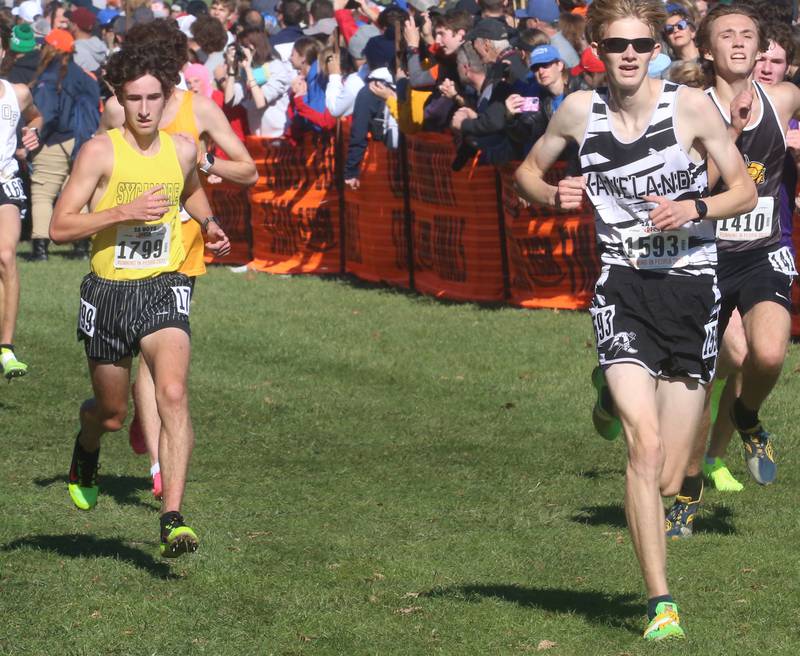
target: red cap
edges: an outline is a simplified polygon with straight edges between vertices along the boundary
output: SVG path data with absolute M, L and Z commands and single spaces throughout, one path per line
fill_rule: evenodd
M 577 66 L 573 67 L 570 71 L 573 76 L 577 76 L 585 72 L 594 73 L 605 72 L 605 67 L 603 63 L 594 53 L 591 47 L 587 47 L 582 53 L 580 58 L 580 62 Z
M 91 32 L 96 24 L 96 18 L 94 13 L 85 7 L 79 6 L 68 12 L 67 17 L 76 27 L 85 32 Z
M 57 50 L 66 53 L 72 53 L 74 46 L 74 38 L 69 32 L 63 29 L 56 28 L 50 31 L 45 38 L 45 42 Z

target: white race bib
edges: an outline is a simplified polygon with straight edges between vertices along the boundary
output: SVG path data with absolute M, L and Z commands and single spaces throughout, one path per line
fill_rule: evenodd
M 169 265 L 170 245 L 170 230 L 168 224 L 141 225 L 122 225 L 117 228 L 114 263 L 115 268 L 122 269 L 141 269 L 163 267 Z
M 798 275 L 796 268 L 794 259 L 789 248 L 784 246 L 768 254 L 769 261 L 775 271 L 791 276 L 795 276 Z
M 175 297 L 177 311 L 182 314 L 188 315 L 190 310 L 191 288 L 187 286 L 176 286 L 171 288 Z
M 751 212 L 722 220 L 716 221 L 716 238 L 732 241 L 749 241 L 769 237 L 772 232 L 772 226 L 774 206 L 774 199 L 770 197 L 759 197 L 757 205 Z
M 614 329 L 615 305 L 611 305 L 599 308 L 590 308 L 593 324 L 595 329 L 597 345 L 599 346 L 613 337 Z
M 668 269 L 685 267 L 689 262 L 689 234 L 684 231 L 659 231 L 653 227 L 648 228 L 638 227 L 620 230 L 623 248 L 626 256 L 633 267 L 639 269 Z M 644 230 L 654 230 L 648 233 Z
M 91 338 L 94 334 L 97 311 L 94 306 L 82 299 L 80 299 L 79 322 L 79 330 Z

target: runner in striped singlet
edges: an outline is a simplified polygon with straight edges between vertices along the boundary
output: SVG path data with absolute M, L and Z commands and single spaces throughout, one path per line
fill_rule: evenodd
M 666 550 L 661 496 L 675 494 L 683 477 L 704 404 L 704 388 L 713 375 L 716 350 L 716 317 L 718 296 L 715 283 L 716 252 L 713 239 L 713 224 L 703 219 L 718 219 L 751 209 L 756 201 L 755 188 L 711 101 L 700 91 L 647 78 L 647 65 L 660 49 L 656 40 L 667 16 L 660 0 L 594 0 L 587 13 L 587 31 L 607 70 L 608 92 L 576 92 L 568 96 L 515 176 L 522 194 L 530 200 L 565 209 L 579 209 L 586 193 L 594 207 L 602 270 L 591 310 L 599 357 L 628 445 L 625 504 L 631 536 L 647 588 L 649 621 L 643 636 L 649 641 L 684 636 L 676 606 L 669 592 L 666 576 Z M 583 175 L 548 185 L 543 176 L 569 143 L 578 143 Z M 706 197 L 704 154 L 716 161 L 729 190 Z

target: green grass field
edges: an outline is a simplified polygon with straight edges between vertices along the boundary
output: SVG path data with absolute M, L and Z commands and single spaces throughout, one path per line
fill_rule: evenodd
M 21 263 L 23 293 L 17 343 L 19 356 L 31 365 L 28 377 L 0 386 L 2 493 L 0 507 L 0 654 L 260 655 L 595 654 L 797 654 L 798 594 L 797 444 L 798 348 L 793 346 L 782 379 L 762 415 L 778 438 L 779 482 L 762 490 L 748 479 L 739 451 L 729 454 L 730 469 L 747 485 L 742 493 L 725 496 L 710 490 L 693 539 L 669 545 L 670 582 L 690 639 L 682 644 L 646 645 L 642 642 L 645 596 L 622 509 L 624 452 L 621 442 L 609 444 L 593 434 L 589 413 L 593 399 L 588 377 L 595 359 L 589 315 L 457 305 L 332 279 L 272 277 L 214 269 L 199 282 L 193 307 L 192 410 L 197 437 L 184 513 L 201 538 L 199 553 L 171 563 L 158 558 L 158 509 L 150 495 L 147 458 L 133 455 L 125 433 L 105 437 L 101 458 L 101 500 L 91 513 L 73 508 L 65 485 L 80 403 L 90 391 L 82 347 L 75 340 L 78 284 L 88 264 L 54 256 L 48 264 Z

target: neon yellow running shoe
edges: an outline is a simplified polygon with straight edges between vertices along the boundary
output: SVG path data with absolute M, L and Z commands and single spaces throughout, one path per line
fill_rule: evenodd
M 13 378 L 20 377 L 26 375 L 29 367 L 24 363 L 18 360 L 14 354 L 13 345 L 8 344 L 0 345 L 0 360 L 5 378 L 10 381 Z
M 161 537 L 160 552 L 163 558 L 175 558 L 185 553 L 193 553 L 197 550 L 199 541 L 197 536 L 191 528 L 185 524 L 181 514 L 173 511 L 164 514 L 161 518 Z
M 702 465 L 703 476 L 710 481 L 717 490 L 724 492 L 738 492 L 743 490 L 743 486 L 731 473 L 722 459 L 716 456 L 713 464 L 708 464 L 705 460 Z
M 92 453 L 84 451 L 79 442 L 80 432 L 75 442 L 69 476 L 68 490 L 71 498 L 76 507 L 82 510 L 90 510 L 96 505 L 99 490 L 96 481 L 97 472 L 99 468 L 99 449 Z
M 620 420 L 615 416 L 612 397 L 603 372 L 602 368 L 598 366 L 593 369 L 591 376 L 592 383 L 597 392 L 597 400 L 592 411 L 592 418 L 593 424 L 597 432 L 605 439 L 610 441 L 616 439 L 620 434 L 622 430 L 622 426 Z
M 650 641 L 660 641 L 665 639 L 680 638 L 685 638 L 685 633 L 680 624 L 677 604 L 668 602 L 660 602 L 656 608 L 656 614 L 648 624 L 643 635 L 644 639 Z

